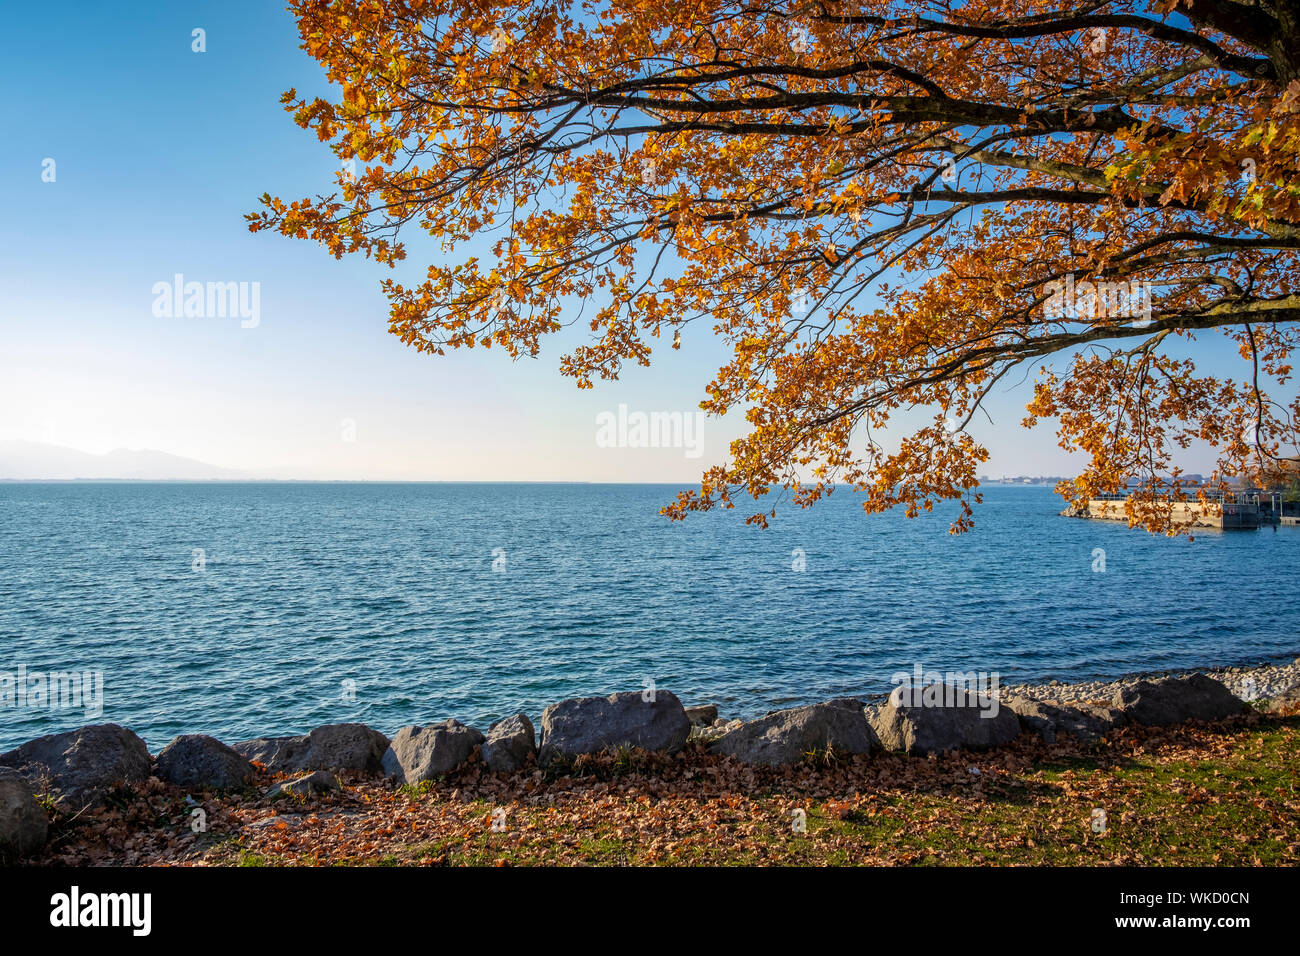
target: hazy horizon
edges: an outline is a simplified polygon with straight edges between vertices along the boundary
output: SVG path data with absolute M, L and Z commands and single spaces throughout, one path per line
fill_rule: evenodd
M 578 478 L 544 479 L 509 477 L 477 479 L 461 478 L 334 478 L 288 473 L 290 469 L 270 467 L 252 471 L 232 469 L 214 463 L 177 455 L 163 449 L 118 447 L 105 453 L 95 453 L 75 448 L 30 441 L 0 439 L 0 482 L 148 481 L 309 482 L 447 484 L 644 484 L 674 486 L 691 485 L 695 478 L 648 480 L 643 478 L 605 479 Z M 128 474 L 129 469 L 140 469 L 151 464 L 157 467 L 168 464 L 181 468 L 198 468 L 206 470 L 206 474 Z M 1040 480 L 1057 476 L 1040 473 L 994 474 L 980 472 L 980 479 L 1000 481 L 1010 478 L 1034 478 Z M 118 465 L 116 472 L 72 474 L 78 467 Z M 14 455 L 29 452 L 27 461 Z M 25 470 L 29 474 L 14 474 Z

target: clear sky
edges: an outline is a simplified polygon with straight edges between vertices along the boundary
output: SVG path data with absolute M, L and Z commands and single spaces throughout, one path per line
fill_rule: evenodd
M 618 409 L 693 412 L 724 356 L 719 344 L 689 330 L 678 353 L 664 347 L 651 369 L 630 369 L 623 379 L 582 393 L 557 370 L 569 336 L 551 342 L 538 360 L 512 362 L 501 352 L 463 351 L 441 358 L 418 355 L 387 333 L 387 306 L 378 284 L 390 271 L 365 260 L 335 260 L 314 244 L 248 232 L 242 217 L 265 191 L 287 198 L 331 190 L 336 158 L 313 134 L 297 128 L 277 102 L 283 90 L 329 95 L 320 68 L 300 50 L 293 18 L 269 0 L 176 3 L 78 2 L 13 6 L 0 39 L 1 177 L 6 186 L 0 250 L 0 439 L 43 441 L 101 453 L 118 447 L 153 448 L 231 468 L 284 477 L 461 480 L 693 481 L 707 464 L 720 461 L 744 423 L 706 421 L 699 458 L 677 449 L 608 449 L 597 442 L 597 415 Z M 988 405 L 996 424 L 976 423 L 970 431 L 992 449 L 987 474 L 1060 474 L 1073 467 L 1048 428 L 1018 429 L 1030 384 L 1013 382 Z M 156 316 L 154 286 L 180 273 L 186 281 L 259 283 L 260 305 L 257 327 L 242 328 L 240 318 Z M 191 51 L 193 29 L 205 30 L 206 53 Z M 1240 376 L 1239 362 L 1216 357 L 1211 363 Z M 43 181 L 47 158 L 53 160 L 54 182 Z

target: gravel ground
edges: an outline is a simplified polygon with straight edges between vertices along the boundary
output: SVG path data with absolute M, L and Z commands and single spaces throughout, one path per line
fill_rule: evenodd
M 1144 680 L 1195 673 L 1203 673 L 1223 683 L 1236 695 L 1247 701 L 1270 699 L 1291 688 L 1300 686 L 1300 657 L 1288 663 L 1264 663 L 1256 665 L 1144 672 L 1128 674 L 1109 681 L 1093 681 L 1070 683 L 1055 681 L 1039 684 L 1003 684 L 1000 689 L 1001 699 L 1027 698 L 1034 700 L 1070 704 L 1089 703 L 1110 705 L 1117 690 Z M 710 726 L 692 728 L 691 739 L 715 740 L 741 725 L 742 721 L 722 716 Z M 889 697 L 887 691 L 863 696 L 863 700 L 871 709 L 878 710 Z
M 1140 681 L 1173 675 L 1196 673 L 1197 670 L 1134 673 L 1111 681 L 1094 681 L 1068 684 L 1059 682 L 1006 686 L 1001 690 L 1004 697 L 1023 697 L 1041 701 L 1084 702 L 1109 702 L 1117 690 Z M 1300 683 L 1300 657 L 1289 663 L 1204 669 L 1198 671 L 1224 683 L 1234 693 L 1246 700 L 1268 699 Z

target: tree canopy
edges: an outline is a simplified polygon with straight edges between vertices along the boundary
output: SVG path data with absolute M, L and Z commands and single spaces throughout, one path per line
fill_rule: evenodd
M 1088 465 L 1060 491 L 1074 502 L 1139 481 L 1129 517 L 1155 531 L 1178 532 L 1170 502 L 1187 498 L 1176 456 L 1196 442 L 1218 455 L 1215 476 L 1265 481 L 1295 453 L 1300 397 L 1272 394 L 1289 381 L 1300 301 L 1294 279 L 1300 242 L 1300 2 L 1088 2 L 1066 9 L 1041 0 L 740 2 L 725 0 L 517 0 L 291 0 L 304 46 L 341 92 L 331 99 L 283 95 L 291 115 L 355 168 L 332 194 L 287 201 L 266 194 L 249 227 L 321 242 L 336 256 L 360 253 L 392 266 L 404 258 L 403 228 L 423 230 L 444 252 L 416 284 L 385 280 L 392 333 L 423 352 L 492 345 L 529 356 L 587 300 L 590 335 L 561 359 L 561 371 L 585 388 L 682 341 L 682 331 L 701 325 L 731 350 L 700 403 L 707 412 L 743 411 L 749 426 L 723 463 L 664 509 L 672 517 L 760 498 L 749 521 L 766 525 L 771 491 L 806 507 L 840 482 L 858 488 L 868 512 L 960 501 L 954 532 L 971 527 L 977 468 L 989 454 L 965 429 L 997 382 L 1034 380 L 1024 425 L 1054 419 L 1060 446 L 1085 453 Z M 1240 376 L 1199 373 L 1186 348 L 1197 337 L 1241 358 Z M 925 425 L 887 447 L 880 434 L 902 409 L 925 408 Z M 476 235 L 489 241 L 483 261 L 461 250 Z

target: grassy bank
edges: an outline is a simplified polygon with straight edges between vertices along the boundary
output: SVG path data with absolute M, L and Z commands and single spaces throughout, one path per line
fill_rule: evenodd
M 343 792 L 306 800 L 263 797 L 260 789 L 240 794 L 193 794 L 206 816 L 207 831 L 194 834 L 186 794 L 155 781 L 116 796 L 109 806 L 59 820 L 39 864 L 360 865 L 695 865 L 796 864 L 1293 865 L 1300 862 L 1300 718 L 1251 715 L 1218 725 L 1118 731 L 1091 749 L 1069 741 L 1051 747 L 1023 735 L 1013 746 L 986 754 L 956 754 L 930 759 L 879 756 L 841 761 L 822 755 L 804 766 L 779 770 L 752 768 L 692 750 L 674 757 L 629 753 L 584 758 L 571 767 L 498 779 L 473 764 L 449 779 L 395 790 L 374 779 L 343 778 Z M 1105 811 L 1105 832 L 1095 832 L 1095 810 Z

